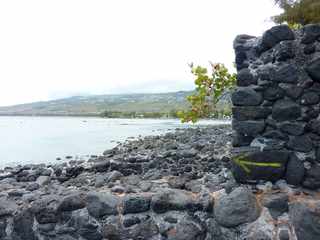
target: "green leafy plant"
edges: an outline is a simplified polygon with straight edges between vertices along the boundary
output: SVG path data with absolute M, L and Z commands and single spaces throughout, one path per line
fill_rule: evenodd
M 300 28 L 304 25 L 314 23 L 320 23 L 320 0 L 274 0 L 277 5 L 282 9 L 283 9 L 283 13 L 273 17 L 273 21 L 280 24 L 282 23 L 286 23 L 295 29 Z
M 195 84 L 196 86 L 195 93 L 187 97 L 187 100 L 190 104 L 190 108 L 186 111 L 179 111 L 178 116 L 182 122 L 191 122 L 195 123 L 201 118 L 209 118 L 214 112 L 217 103 L 222 94 L 227 90 L 231 89 L 235 86 L 236 82 L 236 74 L 229 73 L 228 69 L 224 65 L 220 63 L 215 63 L 217 64 L 210 63 L 212 69 L 209 74 L 208 69 L 200 66 L 194 67 L 194 65 L 190 64 L 191 71 L 195 78 Z

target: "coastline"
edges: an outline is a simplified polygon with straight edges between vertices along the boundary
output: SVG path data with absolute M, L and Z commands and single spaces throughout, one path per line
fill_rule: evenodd
M 222 240 L 251 239 L 256 239 L 265 231 L 278 234 L 282 232 L 294 236 L 291 230 L 300 218 L 294 215 L 296 208 L 287 208 L 297 197 L 304 207 L 311 201 L 315 201 L 317 192 L 309 191 L 307 196 L 305 190 L 288 186 L 284 181 L 260 183 L 251 185 L 237 184 L 230 171 L 233 163 L 230 158 L 232 131 L 230 126 L 209 126 L 204 127 L 181 129 L 158 136 L 150 136 L 128 140 L 111 149 L 107 150 L 101 155 L 86 161 L 71 161 L 55 165 L 29 165 L 6 168 L 0 175 L 0 239 L 35 240 L 45 239 L 58 240 L 94 239 L 98 240 L 115 239 L 122 240 L 129 239 L 198 240 L 217 239 Z M 277 221 L 285 223 L 279 225 Z M 305 210 L 312 211 L 309 207 Z

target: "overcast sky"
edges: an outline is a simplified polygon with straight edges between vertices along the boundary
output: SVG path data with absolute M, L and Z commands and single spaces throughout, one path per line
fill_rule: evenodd
M 85 0 L 2 0 L 0 4 L 0 106 L 59 98 L 74 95 L 143 92 L 160 92 L 193 89 L 193 79 L 188 66 L 189 62 L 206 65 L 208 61 L 221 62 L 231 67 L 234 60 L 232 44 L 235 35 L 244 33 L 254 35 L 259 35 L 273 24 L 268 18 L 279 12 L 271 0 Z

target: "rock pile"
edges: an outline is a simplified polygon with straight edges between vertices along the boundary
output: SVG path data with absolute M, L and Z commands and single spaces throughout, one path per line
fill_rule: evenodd
M 306 187 L 316 189 L 320 187 L 320 64 L 320 25 L 308 25 L 297 31 L 292 31 L 287 25 L 278 25 L 265 32 L 262 37 L 256 37 L 245 35 L 239 35 L 234 42 L 234 47 L 236 55 L 236 62 L 238 73 L 237 88 L 231 97 L 234 105 L 233 112 L 233 128 L 235 132 L 233 142 L 234 148 L 234 174 L 237 180 L 243 182 L 262 180 L 276 181 L 282 178 L 286 179 L 288 183 L 296 185 L 301 184 Z
M 113 149 L 105 151 L 104 155 L 87 161 L 72 161 L 55 165 L 29 165 L 6 168 L 0 172 L 0 240 L 7 240 L 221 240 L 255 240 L 259 239 L 270 240 L 306 240 L 317 239 L 320 231 L 318 210 L 320 205 L 319 193 L 301 188 L 292 188 L 283 181 L 261 183 L 257 185 L 241 185 L 236 182 L 230 170 L 231 164 L 230 156 L 232 133 L 230 126 L 212 127 L 180 130 L 161 136 L 147 137 L 126 142 Z

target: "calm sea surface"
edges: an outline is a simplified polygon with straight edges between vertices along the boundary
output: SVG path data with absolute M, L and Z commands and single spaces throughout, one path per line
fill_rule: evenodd
M 0 135 L 1 139 L 0 148 L 0 167 L 31 163 L 51 163 L 56 162 L 56 158 L 60 158 L 65 162 L 67 156 L 73 156 L 73 159 L 85 159 L 90 155 L 99 155 L 105 150 L 114 147 L 118 141 L 123 141 L 130 137 L 134 137 L 161 134 L 176 128 L 187 127 L 192 127 L 192 125 L 186 124 L 182 124 L 177 120 L 134 119 L 109 119 L 95 118 L 73 117 L 0 117 Z M 202 125 L 215 125 L 227 123 L 223 121 L 212 121 L 199 122 Z

